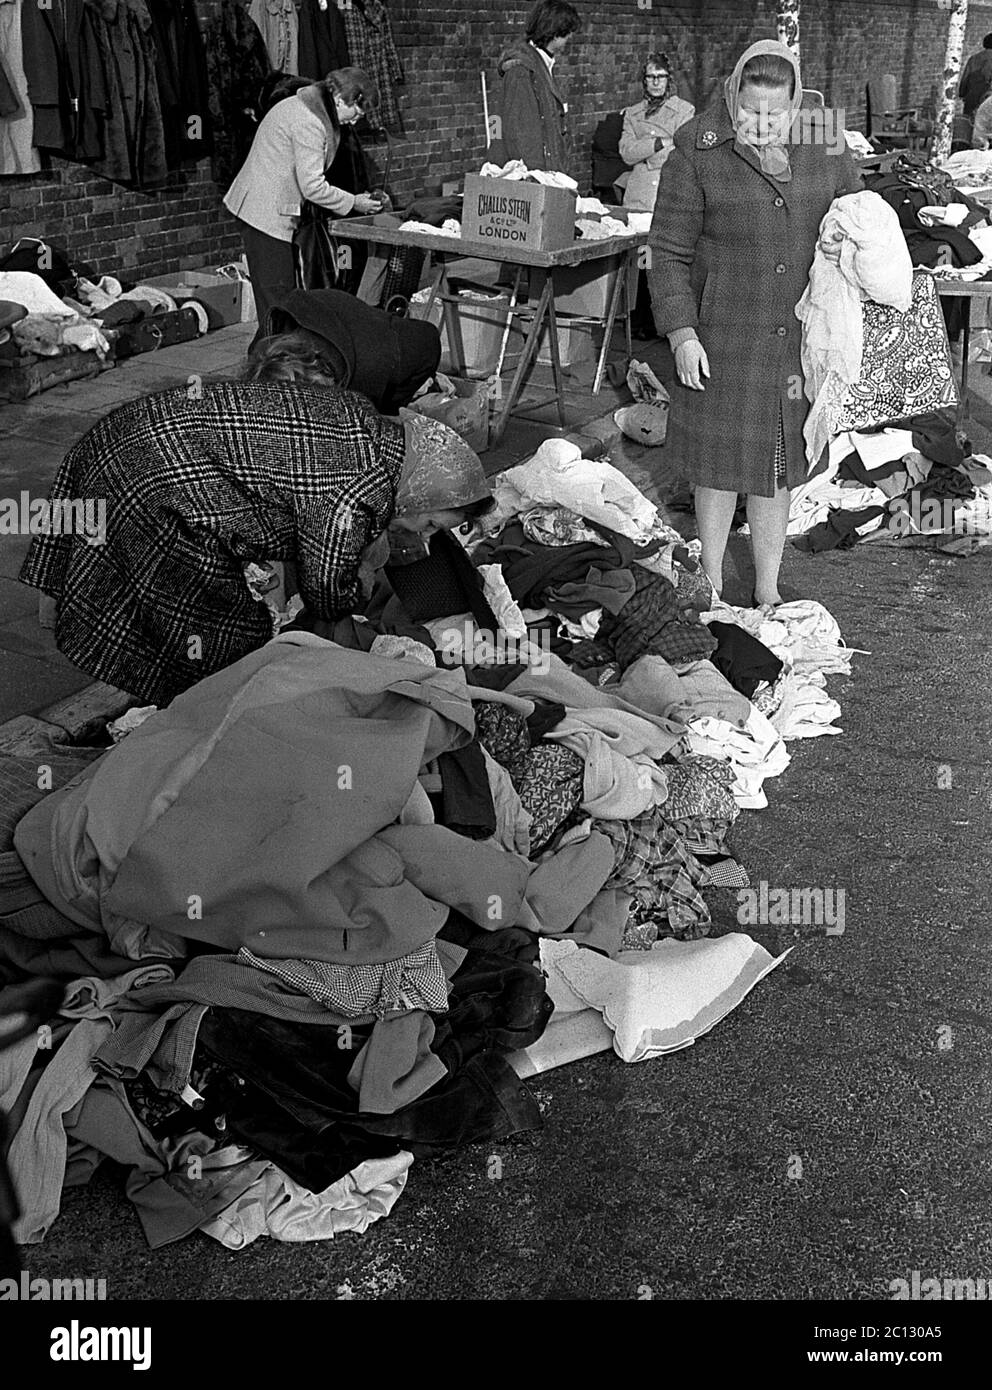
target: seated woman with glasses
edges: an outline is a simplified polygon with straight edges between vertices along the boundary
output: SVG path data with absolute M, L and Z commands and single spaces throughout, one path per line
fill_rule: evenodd
M 648 55 L 642 74 L 645 99 L 623 110 L 623 130 L 619 145 L 620 157 L 634 168 L 625 187 L 623 203 L 631 211 L 653 212 L 663 165 L 674 147 L 674 133 L 695 115 L 694 106 L 676 95 L 671 77 L 671 67 L 666 54 L 653 53 Z
M 359 120 L 366 106 L 375 105 L 379 95 L 373 80 L 361 68 L 351 67 L 331 71 L 324 80 L 306 86 L 275 104 L 262 119 L 245 162 L 225 196 L 224 205 L 237 218 L 244 243 L 260 326 L 254 342 L 262 336 L 272 303 L 295 288 L 294 235 L 306 200 L 340 217 L 378 212 L 382 203 L 367 192 L 355 194 L 331 186 L 325 177 L 340 143 L 341 128 Z

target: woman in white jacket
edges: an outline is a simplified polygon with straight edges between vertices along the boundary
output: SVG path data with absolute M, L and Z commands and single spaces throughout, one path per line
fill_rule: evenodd
M 378 212 L 382 204 L 367 193 L 353 194 L 330 185 L 324 176 L 338 149 L 341 125 L 357 122 L 366 107 L 375 104 L 379 96 L 374 82 L 362 69 L 351 67 L 332 71 L 327 77 L 278 102 L 262 119 L 245 162 L 224 198 L 224 205 L 238 220 L 244 243 L 260 326 L 255 341 L 261 336 L 272 303 L 294 288 L 295 276 L 293 238 L 305 201 L 313 202 L 339 217 Z
M 619 144 L 620 157 L 627 163 L 634 166 L 625 189 L 623 205 L 632 211 L 653 212 L 663 165 L 674 147 L 674 133 L 695 114 L 694 106 L 673 93 L 671 84 L 670 65 L 666 54 L 653 53 L 648 56 L 642 75 L 645 99 L 625 109 L 622 135 Z

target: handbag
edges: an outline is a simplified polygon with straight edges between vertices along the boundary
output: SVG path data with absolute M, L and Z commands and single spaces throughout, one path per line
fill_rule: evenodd
M 299 223 L 293 237 L 295 270 L 297 287 L 307 291 L 342 287 L 339 283 L 340 276 L 337 242 L 328 229 L 328 216 L 320 207 L 310 202 L 303 202 Z

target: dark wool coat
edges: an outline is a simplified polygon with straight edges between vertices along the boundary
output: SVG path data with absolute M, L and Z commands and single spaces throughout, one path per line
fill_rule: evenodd
M 205 28 L 205 40 L 213 148 L 212 171 L 214 181 L 226 188 L 243 164 L 250 150 L 259 122 L 258 100 L 270 68 L 268 55 L 261 33 L 244 6 L 233 0 L 221 0 L 220 9 L 211 12 Z M 196 0 L 197 14 L 204 18 L 208 10 L 207 0 Z
M 358 572 L 361 551 L 383 532 L 392 514 L 405 451 L 403 426 L 380 418 L 363 397 L 329 387 L 228 382 L 204 385 L 202 399 L 192 398 L 186 386 L 129 402 L 100 420 L 66 455 L 51 489 L 50 500 L 104 499 L 107 530 L 102 544 L 76 534 L 36 535 L 19 578 L 57 599 L 56 641 L 63 654 L 89 674 L 158 705 L 266 642 L 272 636 L 268 609 L 252 599 L 243 575 L 244 562 L 278 559 L 296 562 L 301 597 L 314 616 L 329 620 L 356 610 L 363 600 Z
M 170 170 L 185 162 L 196 161 L 211 153 L 212 144 L 205 48 L 192 0 L 148 0 L 156 53 L 156 67 L 164 127 L 166 162 Z M 199 127 L 191 125 L 191 117 L 199 117 Z
M 530 168 L 569 173 L 570 161 L 566 137 L 564 92 L 538 51 L 526 41 L 519 41 L 500 58 L 498 69 L 502 82 L 502 90 L 498 104 L 501 122 L 500 139 L 494 140 L 488 152 L 488 159 L 500 164 L 512 159 L 520 159 Z
M 321 10 L 320 0 L 303 0 L 298 17 L 298 76 L 321 81 L 333 70 L 350 66 L 351 62 L 342 12 L 338 5 L 325 3 Z
M 165 136 L 157 73 L 157 53 L 152 33 L 152 21 L 145 0 L 91 0 L 96 19 L 95 25 L 108 95 L 108 109 L 104 126 L 104 148 L 102 156 L 91 165 L 95 173 L 109 180 L 132 188 L 156 188 L 167 180 Z
M 808 411 L 800 363 L 801 329 L 794 310 L 807 285 L 821 221 L 835 197 L 862 189 L 861 177 L 847 149 L 808 139 L 790 146 L 792 181 L 780 182 L 762 172 L 757 154 L 737 144 L 727 108 L 722 102 L 689 121 L 675 134 L 675 148 L 664 166 L 650 236 L 649 284 L 657 329 L 663 335 L 685 327 L 695 328 L 707 354 L 712 376 L 701 393 L 673 382 L 666 457 L 684 478 L 698 485 L 762 496 L 774 496 L 774 460 L 780 410 L 784 428 L 788 486 L 798 486 L 808 473 L 802 428 Z
M 89 162 L 103 152 L 102 124 L 108 97 L 96 32 L 97 12 L 86 0 L 60 0 L 48 10 L 31 3 L 21 5 L 23 60 L 29 100 L 33 111 L 33 145 L 76 162 Z

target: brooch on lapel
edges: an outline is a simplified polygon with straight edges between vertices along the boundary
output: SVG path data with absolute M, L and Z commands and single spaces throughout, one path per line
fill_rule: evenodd
M 701 136 L 701 144 L 706 147 L 712 147 L 717 141 L 718 137 L 716 132 L 707 129 Z

